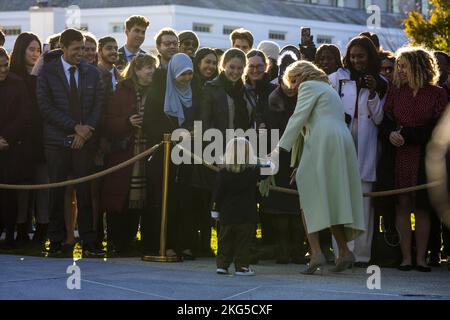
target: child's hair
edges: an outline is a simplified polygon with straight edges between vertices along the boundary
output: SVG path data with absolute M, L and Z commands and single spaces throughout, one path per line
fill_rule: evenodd
M 257 157 L 256 157 L 252 146 L 250 142 L 246 139 L 242 137 L 234 138 L 227 143 L 224 158 L 224 168 L 230 172 L 239 173 L 244 171 L 248 168 L 252 168 L 256 167 L 257 163 Z

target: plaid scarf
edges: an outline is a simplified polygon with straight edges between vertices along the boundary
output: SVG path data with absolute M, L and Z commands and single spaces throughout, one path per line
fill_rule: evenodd
M 146 192 L 146 185 L 145 162 L 145 158 L 134 163 L 131 179 L 131 183 L 129 197 L 129 209 L 144 209 L 146 204 L 147 197 Z M 142 129 L 140 128 L 136 128 L 133 155 L 135 156 L 141 153 L 146 150 L 146 146 L 147 141 Z M 146 97 L 147 97 L 145 93 L 144 96 L 138 88 L 136 91 L 136 113 L 143 115 Z

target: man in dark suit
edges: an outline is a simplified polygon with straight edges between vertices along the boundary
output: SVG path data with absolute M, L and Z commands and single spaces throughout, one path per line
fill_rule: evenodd
M 37 96 L 44 123 L 44 141 L 46 157 L 49 164 L 49 177 L 51 182 L 65 181 L 71 173 L 75 178 L 86 176 L 92 172 L 93 164 L 93 155 L 96 145 L 96 136 L 95 131 L 100 121 L 101 108 L 103 101 L 103 88 L 97 68 L 88 64 L 82 59 L 84 47 L 84 36 L 78 31 L 74 29 L 67 29 L 61 35 L 60 41 L 63 55 L 51 61 L 44 65 L 38 77 L 37 84 Z M 83 242 L 83 251 L 86 256 L 95 256 L 104 255 L 103 251 L 95 247 L 94 242 L 96 238 L 92 208 L 90 182 L 76 185 L 78 212 L 78 227 L 80 238 Z M 48 231 L 50 241 L 49 255 L 59 255 L 64 251 L 72 249 L 69 245 L 63 247 L 62 243 L 66 236 L 64 217 L 64 188 L 51 189 L 50 198 L 50 221 Z
M 119 57 L 116 65 L 120 72 L 127 66 L 136 55 L 141 54 L 147 53 L 141 49 L 141 45 L 142 45 L 145 39 L 146 31 L 149 26 L 150 22 L 147 18 L 143 16 L 136 15 L 134 16 L 130 16 L 125 22 L 125 32 L 127 40 L 125 45 L 119 49 Z

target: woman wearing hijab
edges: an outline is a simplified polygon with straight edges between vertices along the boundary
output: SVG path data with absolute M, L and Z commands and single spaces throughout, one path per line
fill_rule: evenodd
M 167 70 L 158 69 L 155 74 L 154 83 L 151 98 L 147 103 L 144 118 L 144 129 L 150 146 L 162 142 L 164 134 L 169 134 L 180 127 L 192 131 L 196 99 L 193 95 L 191 85 L 193 74 L 193 62 L 185 53 L 180 53 L 173 56 L 169 63 Z M 190 214 L 189 205 L 184 205 L 184 199 L 189 196 L 190 169 L 187 165 L 177 166 L 170 162 L 169 173 L 168 221 L 167 246 L 166 256 L 175 256 L 177 251 L 186 259 L 193 259 L 194 256 L 191 249 L 192 245 L 195 241 L 195 231 L 191 232 L 192 227 L 189 218 Z M 145 251 L 152 254 L 157 253 L 159 249 L 160 222 L 162 201 L 161 187 L 163 176 L 163 149 L 158 149 L 149 162 L 147 171 L 151 198 L 151 213 L 143 219 L 143 243 Z M 183 203 L 183 213 L 180 210 Z

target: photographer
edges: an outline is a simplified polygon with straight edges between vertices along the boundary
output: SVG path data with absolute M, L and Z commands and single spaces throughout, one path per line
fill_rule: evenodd
M 346 121 L 352 134 L 356 146 L 363 192 L 371 192 L 373 185 L 376 180 L 377 150 L 377 137 L 378 131 L 377 127 L 383 119 L 383 110 L 385 90 L 381 89 L 387 86 L 384 79 L 379 76 L 381 62 L 375 47 L 370 39 L 365 37 L 354 37 L 348 45 L 343 62 L 345 66 L 329 76 L 332 85 L 341 97 L 344 107 Z M 364 266 L 371 260 L 371 247 L 374 222 L 370 198 L 364 198 L 365 227 L 367 231 L 354 241 L 354 252 L 356 259 L 360 266 Z

